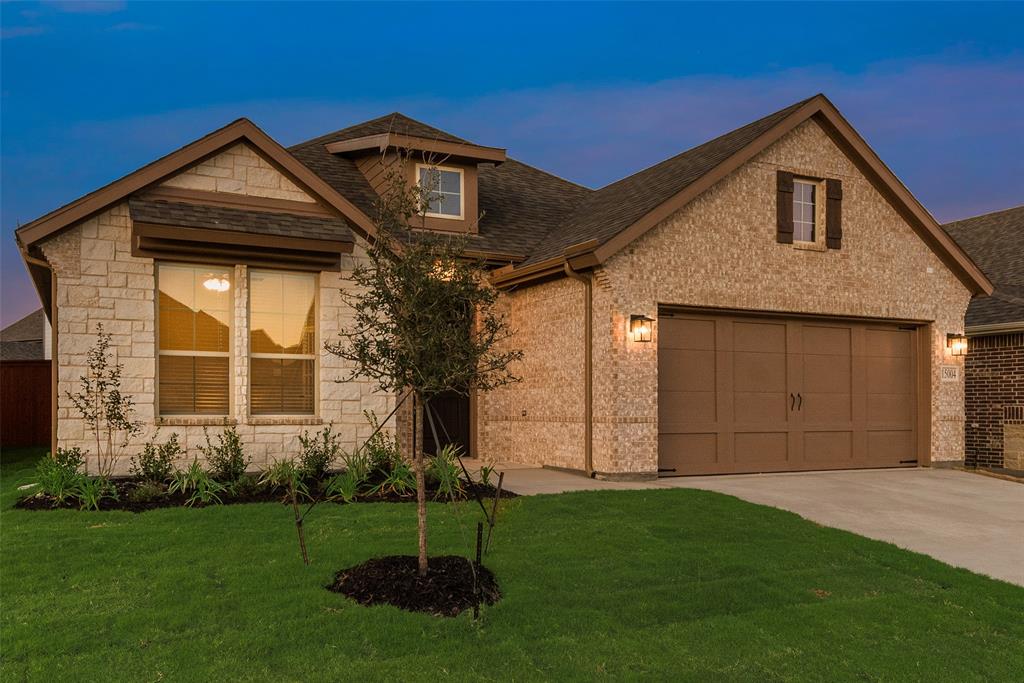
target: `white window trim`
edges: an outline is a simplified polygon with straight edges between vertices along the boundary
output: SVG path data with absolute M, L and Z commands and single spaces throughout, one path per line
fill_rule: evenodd
M 306 354 L 255 353 L 251 351 L 252 313 L 251 276 L 256 272 L 312 275 L 314 286 L 314 349 L 321 349 L 321 326 L 320 317 L 321 313 L 320 280 L 319 274 L 293 270 L 268 268 L 246 268 L 246 325 L 245 336 L 247 357 L 245 361 L 247 375 L 249 379 L 246 400 L 246 413 L 249 420 L 259 420 L 279 418 L 320 420 L 320 353 Z M 311 413 L 252 413 L 251 359 L 313 360 L 313 408 Z
M 237 294 L 237 288 L 234 268 L 229 266 L 188 262 L 156 261 L 154 269 L 155 298 L 154 334 L 156 353 L 154 368 L 154 410 L 157 420 L 165 419 L 172 420 L 200 420 L 229 418 L 233 413 L 235 404 L 234 391 L 234 370 L 235 366 L 234 345 L 235 318 L 234 314 L 235 298 Z M 228 271 L 228 278 L 231 283 L 228 322 L 228 352 L 167 350 L 160 350 L 160 285 L 159 274 L 162 266 Z M 169 413 L 165 414 L 160 411 L 160 356 L 209 357 L 228 357 L 228 411 L 224 413 Z
M 819 209 L 821 192 L 820 181 L 809 178 L 794 178 L 794 191 L 796 185 L 804 185 L 814 187 L 813 217 L 814 221 L 812 228 L 813 233 L 811 240 L 800 240 L 796 238 L 796 210 L 797 203 L 795 190 L 794 193 L 793 205 L 794 231 L 794 242 L 806 245 L 816 244 L 820 233 L 821 221 L 819 214 Z
M 454 172 L 459 175 L 459 196 L 460 202 L 458 215 L 434 213 L 428 211 L 423 214 L 427 217 L 454 220 L 464 220 L 465 210 L 465 180 L 464 169 L 456 167 L 417 163 L 415 167 L 415 185 L 419 187 L 421 169 L 435 169 L 439 171 L 445 171 Z

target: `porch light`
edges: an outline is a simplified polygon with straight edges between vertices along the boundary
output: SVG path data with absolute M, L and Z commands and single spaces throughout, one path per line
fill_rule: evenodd
M 949 350 L 951 356 L 965 356 L 967 352 L 968 344 L 967 338 L 964 334 L 948 333 L 947 336 L 947 347 Z
M 629 328 L 632 339 L 636 342 L 650 342 L 652 338 L 652 327 L 653 319 L 643 315 L 634 314 L 630 316 L 630 324 Z
M 207 290 L 217 292 L 226 292 L 230 287 L 230 283 L 227 278 L 209 274 L 204 281 L 203 285 Z

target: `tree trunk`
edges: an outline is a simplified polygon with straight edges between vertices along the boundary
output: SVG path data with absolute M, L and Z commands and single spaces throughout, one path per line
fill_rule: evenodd
M 421 439 L 417 439 L 417 426 L 422 423 L 422 404 L 420 398 L 414 394 L 413 434 L 412 439 L 414 458 L 414 467 L 416 479 L 417 495 L 418 537 L 418 572 L 420 576 L 426 576 L 428 567 L 427 550 L 426 499 L 423 453 Z

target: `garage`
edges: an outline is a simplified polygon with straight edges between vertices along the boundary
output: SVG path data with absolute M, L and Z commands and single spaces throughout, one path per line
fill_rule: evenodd
M 918 464 L 919 404 L 927 392 L 918 363 L 921 324 L 879 321 L 665 309 L 658 312 L 658 446 L 659 474 L 663 476 L 914 466 Z

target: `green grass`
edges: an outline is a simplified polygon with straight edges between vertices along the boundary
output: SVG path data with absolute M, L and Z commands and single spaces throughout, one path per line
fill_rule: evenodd
M 374 556 L 415 551 L 415 513 L 408 503 L 318 507 L 307 526 L 313 566 L 302 566 L 288 508 L 265 504 L 128 513 L 30 512 L 11 509 L 19 484 L 30 482 L 37 452 L 4 452 L 0 488 L 1 680 L 177 680 L 491 680 L 648 679 L 704 681 L 851 680 L 1019 681 L 1024 668 L 1024 589 L 976 575 L 885 544 L 810 523 L 792 514 L 699 490 L 608 491 L 515 499 L 505 506 L 487 564 L 498 577 L 505 599 L 487 610 L 478 626 L 467 615 L 447 620 L 385 607 L 365 608 L 323 589 L 337 570 Z M 432 553 L 468 553 L 477 512 L 473 506 L 430 508 Z

